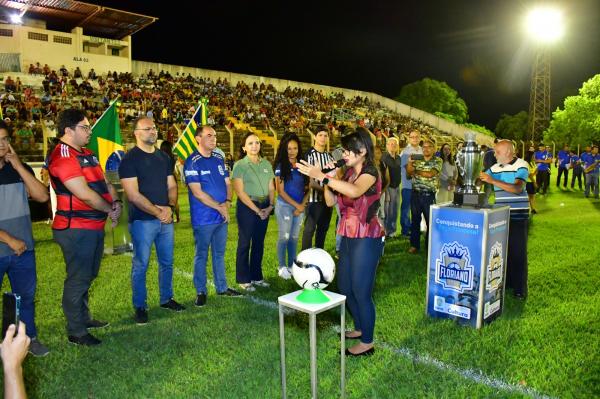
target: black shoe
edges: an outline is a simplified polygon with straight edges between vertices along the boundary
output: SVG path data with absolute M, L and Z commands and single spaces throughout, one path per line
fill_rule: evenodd
M 90 334 L 89 333 L 80 337 L 74 336 L 68 336 L 68 341 L 73 344 L 85 346 L 95 346 L 101 344 L 102 341 L 96 338 Z
M 239 297 L 243 296 L 243 294 L 231 288 L 227 288 L 227 290 L 223 292 L 219 293 L 216 294 L 222 296 L 235 297 Z
M 136 308 L 134 318 L 135 322 L 139 325 L 146 324 L 148 321 L 148 314 L 146 309 L 140 308 Z
M 161 308 L 166 309 L 172 310 L 178 312 L 185 310 L 185 307 L 175 301 L 176 300 L 171 299 L 169 301 L 165 303 L 160 305 Z
M 374 347 L 371 348 L 365 351 L 355 354 L 349 351 L 349 349 L 346 349 L 345 354 L 348 356 L 356 357 L 361 356 L 370 356 L 374 354 L 375 352 L 375 351 Z
M 196 299 L 195 302 L 195 306 L 200 307 L 204 306 L 206 303 L 207 298 L 206 294 L 202 293 L 200 294 L 198 294 Z
M 92 319 L 87 322 L 86 326 L 88 329 L 99 328 L 103 328 L 109 326 L 110 324 L 109 322 L 97 320 L 96 319 Z

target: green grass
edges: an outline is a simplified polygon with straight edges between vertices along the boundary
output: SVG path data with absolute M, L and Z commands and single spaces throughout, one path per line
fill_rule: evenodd
M 374 297 L 377 308 L 376 340 L 379 350 L 373 358 L 347 360 L 347 396 L 351 398 L 478 397 L 516 397 L 546 395 L 553 397 L 598 397 L 600 393 L 600 296 L 598 288 L 600 281 L 600 202 L 585 200 L 580 192 L 563 192 L 553 187 L 547 198 L 538 200 L 539 215 L 534 216 L 529 239 L 529 298 L 523 303 L 507 297 L 502 317 L 479 331 L 450 322 L 431 319 L 425 315 L 426 255 L 407 255 L 408 241 L 400 239 L 388 243 L 378 271 Z M 277 310 L 249 299 L 217 298 L 210 286 L 207 306 L 199 309 L 192 306 L 195 294 L 192 282 L 193 241 L 186 196 L 181 191 L 182 221 L 176 226 L 175 297 L 187 306 L 187 311 L 177 314 L 158 308 L 157 261 L 152 259 L 148 279 L 150 324 L 137 327 L 132 320 L 130 277 L 131 258 L 125 255 L 104 257 L 99 277 L 92 286 L 90 306 L 94 316 L 111 322 L 111 326 L 96 333 L 104 344 L 92 350 L 67 344 L 61 302 L 65 265 L 58 247 L 52 240 L 49 225 L 34 225 L 38 270 L 37 319 L 40 339 L 52 349 L 48 358 L 28 358 L 24 365 L 27 390 L 30 397 L 59 398 L 191 397 L 206 398 L 280 398 L 279 342 Z M 301 313 L 286 316 L 288 394 L 290 398 L 310 397 L 308 318 Z M 328 312 L 318 316 L 319 393 L 322 398 L 339 397 L 339 337 L 333 327 L 339 322 L 339 312 Z M 296 289 L 294 281 L 283 281 L 276 276 L 276 223 L 273 217 L 269 223 L 263 269 L 272 288 L 257 290 L 252 296 L 274 304 L 278 296 Z M 234 216 L 230 227 L 226 259 L 228 282 L 234 285 L 237 230 Z M 333 249 L 333 229 L 328 235 L 327 249 Z M 471 369 L 477 378 L 464 375 L 466 369 Z

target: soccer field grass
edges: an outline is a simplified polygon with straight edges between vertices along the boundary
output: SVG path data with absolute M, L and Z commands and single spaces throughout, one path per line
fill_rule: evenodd
M 529 241 L 529 297 L 524 303 L 507 296 L 503 316 L 479 331 L 448 321 L 429 319 L 425 314 L 426 254 L 407 255 L 408 242 L 402 238 L 386 243 L 385 254 L 379 266 L 374 295 L 377 311 L 375 336 L 377 351 L 373 357 L 347 359 L 347 398 L 484 397 L 598 397 L 600 393 L 600 226 L 600 202 L 584 199 L 581 192 L 564 192 L 554 187 L 546 198 L 537 199 L 539 214 L 533 217 Z M 110 327 L 93 333 L 104 341 L 98 348 L 77 347 L 67 344 L 61 298 L 65 267 L 59 247 L 53 242 L 50 226 L 37 222 L 34 227 L 38 273 L 37 320 L 40 339 L 52 349 L 49 357 L 25 359 L 24 371 L 29 397 L 60 398 L 128 398 L 133 397 L 196 398 L 280 398 L 279 336 L 276 297 L 298 288 L 294 282 L 278 279 L 275 249 L 278 228 L 272 216 L 266 238 L 263 270 L 271 288 L 261 288 L 245 298 L 217 298 L 211 286 L 206 307 L 194 308 L 195 291 L 192 283 L 193 241 L 186 195 L 182 188 L 180 194 L 182 221 L 176 225 L 175 269 L 174 280 L 175 298 L 188 308 L 178 314 L 158 308 L 157 265 L 153 257 L 148 274 L 149 325 L 139 326 L 133 322 L 130 281 L 131 256 L 124 255 L 104 257 L 99 276 L 91 289 L 90 308 L 95 318 L 110 321 Z M 308 316 L 298 313 L 286 316 L 288 391 L 289 398 L 310 397 Z M 319 396 L 326 398 L 339 397 L 339 312 L 331 311 L 318 316 Z M 228 283 L 234 286 L 237 231 L 233 209 L 226 258 Z M 333 250 L 333 228 L 329 231 L 326 249 Z M 8 291 L 6 278 L 3 290 Z

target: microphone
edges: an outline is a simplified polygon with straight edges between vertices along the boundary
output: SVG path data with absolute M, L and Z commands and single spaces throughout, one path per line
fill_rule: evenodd
M 334 167 L 332 168 L 326 168 L 328 167 L 321 169 L 322 173 L 327 173 L 345 165 L 345 159 L 344 161 L 343 156 L 344 150 L 340 147 L 339 147 L 334 150 L 333 150 L 331 154 L 333 158 L 334 162 Z

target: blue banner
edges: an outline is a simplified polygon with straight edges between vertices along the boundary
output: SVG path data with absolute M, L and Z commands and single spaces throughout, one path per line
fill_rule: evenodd
M 485 319 L 491 321 L 501 313 L 504 287 L 509 208 L 501 207 L 490 209 L 479 209 L 467 207 L 441 206 L 434 205 L 431 209 L 428 269 L 427 314 L 433 317 L 455 319 L 460 323 L 479 328 Z

